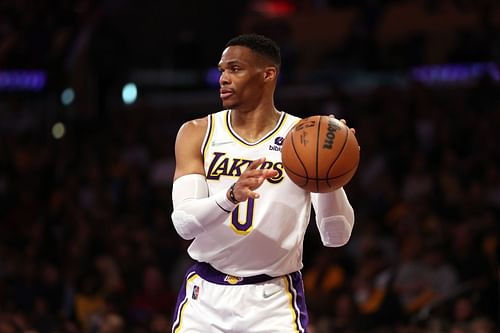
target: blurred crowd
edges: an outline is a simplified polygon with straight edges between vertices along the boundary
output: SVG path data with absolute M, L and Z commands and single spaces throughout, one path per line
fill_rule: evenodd
M 500 210 L 500 161 L 495 136 L 495 125 L 500 119 L 500 101 L 497 87 L 487 78 L 472 86 L 431 89 L 415 84 L 403 92 L 393 87 L 382 87 L 362 98 L 336 92 L 325 108 L 353 122 L 362 151 L 362 161 L 354 181 L 346 187 L 355 208 L 357 221 L 353 237 L 347 247 L 331 251 L 316 249 L 305 271 L 305 288 L 309 291 L 310 305 L 314 320 L 322 332 L 449 332 L 457 333 L 494 332 L 498 327 L 498 222 Z
M 0 68 L 45 68 L 50 74 L 48 87 L 41 93 L 0 93 L 0 333 L 121 333 L 169 333 L 172 312 L 184 272 L 191 263 L 185 252 L 189 243 L 179 238 L 171 224 L 171 185 L 174 166 L 173 150 L 176 131 L 185 120 L 219 110 L 220 105 L 158 107 L 143 99 L 130 106 L 116 106 L 80 92 L 77 87 L 95 84 L 103 96 L 111 77 L 127 65 L 121 54 L 130 55 L 131 49 L 118 47 L 120 38 L 111 39 L 119 23 L 107 21 L 119 1 L 34 1 L 9 0 L 0 3 Z M 302 117 L 320 113 L 345 118 L 356 131 L 361 148 L 361 160 L 358 172 L 346 188 L 357 217 L 351 241 L 342 248 L 323 248 L 313 220 L 306 234 L 303 272 L 312 333 L 491 333 L 499 331 L 498 221 L 500 217 L 500 159 L 497 128 L 500 123 L 500 83 L 487 76 L 467 84 L 431 86 L 411 81 L 407 86 L 379 85 L 376 89 L 359 91 L 332 84 L 328 95 L 313 97 L 290 96 L 279 99 L 277 108 Z M 300 11 L 355 6 L 367 14 L 340 49 L 325 52 L 323 61 L 379 69 L 390 63 L 398 68 L 427 63 L 416 39 L 395 49 L 380 49 L 366 32 L 378 24 L 379 12 L 389 5 L 406 1 L 281 1 Z M 486 20 L 481 33 L 467 34 L 446 57 L 449 61 L 491 61 L 498 58 L 498 34 L 491 34 L 490 21 Z M 193 53 L 197 34 L 179 30 L 179 35 L 169 37 L 179 51 L 167 64 L 187 66 L 198 62 L 201 56 L 215 64 L 218 47 L 205 54 Z M 286 29 L 273 18 L 256 28 L 269 33 L 283 45 L 285 64 L 298 72 L 300 63 Z M 492 1 L 420 1 L 430 12 L 447 2 L 463 11 L 487 9 Z M 75 80 L 77 93 L 75 105 L 62 107 L 57 95 L 64 80 Z M 65 134 L 58 140 L 50 134 L 55 121 L 65 122 Z M 265 1 L 249 1 L 238 6 L 258 10 Z M 225 33 L 229 37 L 237 25 L 235 16 Z M 81 113 L 81 103 L 100 112 Z M 136 53 L 153 54 L 143 43 Z M 166 61 L 145 56 L 144 62 Z M 285 74 L 284 84 L 294 81 Z M 165 42 L 161 52 L 170 52 Z M 97 76 L 86 77 L 88 69 Z M 132 7 L 140 2 L 127 1 Z M 153 38 L 150 46 L 159 45 Z
M 496 123 L 500 123 L 500 104 L 497 85 L 486 79 L 470 87 L 430 89 L 419 84 L 405 90 L 385 86 L 367 94 L 353 96 L 336 88 L 326 100 L 304 100 L 282 109 L 304 116 L 320 112 L 345 117 L 356 130 L 362 150 L 362 158 L 358 173 L 346 188 L 356 212 L 356 225 L 350 243 L 341 249 L 323 249 L 314 222 L 306 234 L 304 280 L 314 332 L 449 332 L 457 333 L 492 332 L 498 323 L 498 221 L 500 206 L 500 174 Z M 183 120 L 164 109 L 163 117 L 144 106 L 114 112 L 108 121 L 99 118 L 76 119 L 60 141 L 51 137 L 38 110 L 19 102 L 10 104 L 9 113 L 22 113 L 25 120 L 17 127 L 15 121 L 2 127 L 0 167 L 0 332 L 166 332 L 184 270 L 189 263 L 185 253 L 187 243 L 177 236 L 170 222 L 172 173 L 174 165 L 172 150 L 175 133 Z

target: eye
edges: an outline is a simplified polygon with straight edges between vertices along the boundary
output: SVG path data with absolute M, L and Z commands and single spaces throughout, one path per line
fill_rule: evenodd
M 231 69 L 232 72 L 238 72 L 241 68 L 238 66 L 232 66 Z

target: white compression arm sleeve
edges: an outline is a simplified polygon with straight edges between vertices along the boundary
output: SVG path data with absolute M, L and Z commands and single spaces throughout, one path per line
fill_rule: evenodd
M 320 233 L 321 239 L 324 245 L 330 247 L 336 247 L 344 245 L 349 241 L 354 223 L 354 211 L 348 200 L 347 196 L 343 188 L 327 193 L 311 193 L 311 199 L 316 215 L 316 222 Z
M 173 210 L 171 216 L 174 226 L 178 234 L 183 238 L 188 240 L 193 238 L 214 226 L 223 222 L 236 205 L 227 199 L 225 190 L 209 196 L 208 187 L 205 176 L 198 174 L 189 174 L 174 180 L 172 192 Z

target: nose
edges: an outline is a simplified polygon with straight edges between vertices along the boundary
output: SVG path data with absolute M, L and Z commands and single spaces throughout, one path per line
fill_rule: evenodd
M 230 82 L 228 75 L 225 71 L 223 71 L 220 73 L 219 82 L 221 86 L 223 86 L 229 84 Z

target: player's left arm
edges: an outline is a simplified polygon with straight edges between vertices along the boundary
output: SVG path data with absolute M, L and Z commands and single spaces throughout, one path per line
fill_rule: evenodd
M 336 247 L 344 245 L 349 241 L 354 224 L 354 211 L 343 188 L 341 188 L 332 192 L 326 193 L 311 193 L 311 199 L 316 215 L 316 222 L 323 244 L 329 247 Z
M 354 225 L 354 212 L 343 187 L 332 192 L 326 193 L 311 193 L 311 199 L 316 215 L 316 222 L 323 244 L 329 247 L 336 247 L 345 245 L 349 241 Z M 356 129 L 350 128 L 354 135 Z M 345 124 L 345 119 L 340 119 Z

